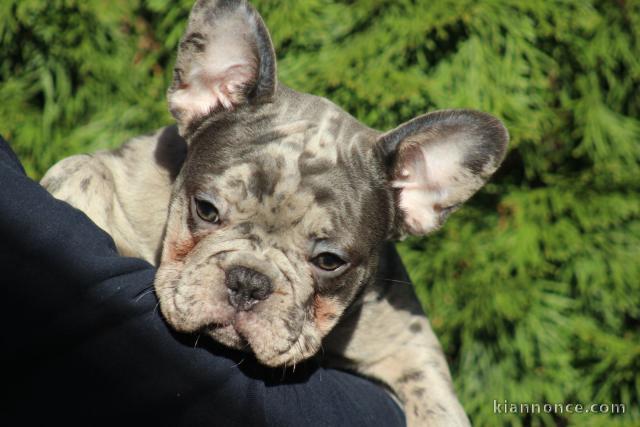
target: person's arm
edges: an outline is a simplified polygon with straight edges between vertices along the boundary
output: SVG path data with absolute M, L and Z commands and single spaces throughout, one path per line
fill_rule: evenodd
M 0 138 L 0 279 L 2 290 L 2 349 L 6 357 L 2 379 L 6 397 L 0 417 L 1 425 L 43 425 L 59 421 L 69 425 L 126 424 L 251 426 L 270 425 L 313 426 L 317 425 L 384 426 L 404 425 L 404 417 L 400 409 L 382 388 L 354 375 L 309 364 L 298 367 L 295 374 L 263 368 L 251 357 L 219 346 L 202 337 L 197 343 L 190 337 L 173 333 L 162 320 L 153 289 L 154 267 L 141 260 L 118 256 L 111 239 L 81 212 L 54 198 L 26 176 L 8 145 Z

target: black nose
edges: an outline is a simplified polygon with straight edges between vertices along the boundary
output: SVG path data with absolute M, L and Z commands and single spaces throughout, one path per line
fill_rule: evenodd
M 239 310 L 246 311 L 258 302 L 267 298 L 273 292 L 271 280 L 265 275 L 249 268 L 237 266 L 232 268 L 226 272 L 226 285 L 229 291 L 229 301 L 232 306 Z

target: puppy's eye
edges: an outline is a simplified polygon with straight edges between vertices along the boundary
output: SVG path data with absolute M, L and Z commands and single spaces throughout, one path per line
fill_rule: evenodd
M 323 270 L 329 271 L 333 271 L 337 269 L 347 263 L 336 255 L 328 252 L 324 252 L 312 259 L 313 264 L 319 268 Z
M 212 203 L 208 201 L 195 198 L 196 211 L 198 215 L 202 220 L 213 223 L 220 223 L 219 213 L 216 207 Z

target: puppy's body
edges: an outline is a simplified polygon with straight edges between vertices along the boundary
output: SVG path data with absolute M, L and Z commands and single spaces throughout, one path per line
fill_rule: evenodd
M 126 143 L 116 150 L 77 155 L 63 160 L 50 169 L 41 181 L 42 185 L 57 198 L 68 202 L 85 213 L 100 227 L 112 236 L 120 254 L 144 259 L 157 266 L 166 221 L 173 183 L 184 161 L 187 148 L 185 141 L 178 135 L 175 125 L 161 129 L 156 133 L 136 138 Z
M 385 134 L 369 128 L 326 99 L 293 91 L 277 81 L 273 48 L 267 30 L 257 12 L 244 1 L 199 0 L 194 7 L 178 52 L 173 83 L 168 92 L 169 106 L 178 124 L 129 142 L 116 151 L 70 157 L 52 168 L 42 182 L 54 195 L 85 211 L 96 223 L 112 235 L 121 254 L 141 257 L 159 265 L 154 285 L 164 317 L 177 331 L 206 333 L 223 344 L 240 349 L 250 348 L 260 362 L 270 366 L 293 365 L 316 354 L 323 345 L 327 362 L 349 369 L 387 384 L 404 405 L 410 426 L 440 425 L 445 426 L 468 425 L 468 421 L 454 393 L 444 356 L 410 286 L 389 282 L 390 270 L 402 268 L 396 254 L 385 241 L 409 234 L 423 235 L 437 228 L 446 217 L 483 185 L 503 159 L 509 134 L 499 121 L 487 114 L 466 110 L 451 110 L 422 115 Z
M 402 403 L 410 426 L 468 426 L 468 420 L 454 392 L 448 367 L 439 343 L 409 283 L 398 283 L 396 278 L 406 276 L 400 260 L 390 244 L 383 248 L 376 277 L 366 288 L 365 292 L 355 300 L 323 343 L 323 358 L 326 365 L 353 371 L 381 382 L 390 388 Z M 187 143 L 179 136 L 175 125 L 161 129 L 152 135 L 135 138 L 116 150 L 72 156 L 58 163 L 48 171 L 41 184 L 55 196 L 85 212 L 94 222 L 113 237 L 120 254 L 142 258 L 153 264 L 158 264 L 173 184 L 186 157 Z

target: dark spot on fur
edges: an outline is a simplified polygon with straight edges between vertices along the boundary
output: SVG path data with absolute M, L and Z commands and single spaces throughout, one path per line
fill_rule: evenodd
M 425 392 L 425 389 L 423 388 L 416 388 L 412 390 L 412 394 L 417 398 L 422 398 Z
M 118 158 L 122 158 L 126 156 L 126 152 L 130 150 L 129 144 L 125 143 L 116 149 L 112 151 L 111 150 L 111 155 Z
M 423 379 L 424 375 L 422 371 L 416 370 L 409 370 L 404 372 L 403 373 L 400 377 L 399 377 L 397 381 L 401 384 L 409 382 L 419 381 L 419 380 Z
M 50 176 L 43 180 L 41 185 L 51 193 L 57 192 L 62 186 L 62 185 L 66 180 L 66 176 Z
M 415 322 L 410 325 L 410 331 L 413 333 L 417 333 L 422 331 L 422 326 L 418 323 L 420 322 Z
M 70 163 L 65 161 L 62 166 L 62 168 L 66 175 L 70 176 L 74 174 L 84 167 L 85 167 L 86 163 L 85 161 L 80 161 L 80 158 L 75 158 L 73 162 Z M 91 159 L 91 155 L 82 154 L 77 157 L 81 157 L 85 160 L 87 160 L 83 158 Z
M 191 47 L 194 52 L 203 52 L 206 47 L 206 39 L 201 33 L 195 32 L 186 36 L 180 44 L 180 48 L 183 49 Z
M 315 157 L 315 154 L 312 153 L 308 151 L 304 151 L 299 157 L 298 161 L 299 165 L 300 165 L 307 162 L 311 160 Z
M 262 243 L 262 239 L 258 236 L 254 234 L 251 234 L 247 236 L 248 239 L 255 243 L 259 245 Z
M 294 307 L 290 307 L 286 312 L 282 320 L 289 334 L 290 339 L 295 339 L 297 336 L 297 330 L 299 330 L 299 324 L 300 318 L 299 311 Z
M 253 229 L 253 224 L 249 222 L 244 222 L 236 226 L 236 230 L 243 234 L 249 234 Z
M 327 160 L 320 160 L 299 161 L 299 168 L 302 176 L 307 176 L 312 175 L 323 174 L 335 167 L 333 163 Z M 302 159 L 305 153 L 299 158 Z
M 447 413 L 447 409 L 440 403 L 436 403 L 436 408 L 442 413 Z
M 171 89 L 179 87 L 183 82 L 183 77 L 184 73 L 182 69 L 182 68 L 176 66 L 174 69 L 174 82 Z M 172 109 L 171 112 L 174 114 L 182 115 L 181 110 Z
M 480 175 L 488 159 L 483 155 L 477 157 L 473 157 L 469 156 L 464 159 L 463 165 L 475 175 Z
M 335 195 L 333 191 L 329 188 L 325 187 L 321 187 L 321 188 L 316 189 L 314 193 L 316 203 L 320 204 L 324 204 L 324 203 L 335 199 Z
M 282 139 L 288 136 L 284 133 L 276 130 L 277 131 L 272 131 L 264 133 L 255 138 L 251 144 L 258 145 L 268 144 Z
M 285 164 L 284 159 L 282 156 L 278 156 L 276 159 L 276 168 L 280 169 L 284 168 Z
M 256 198 L 261 201 L 264 196 L 272 196 L 279 177 L 279 171 L 270 171 L 268 172 L 261 168 L 260 167 L 251 177 L 248 186 L 248 191 Z
M 83 192 L 86 192 L 91 182 L 92 178 L 93 177 L 89 176 L 85 178 L 80 182 L 80 187 Z

